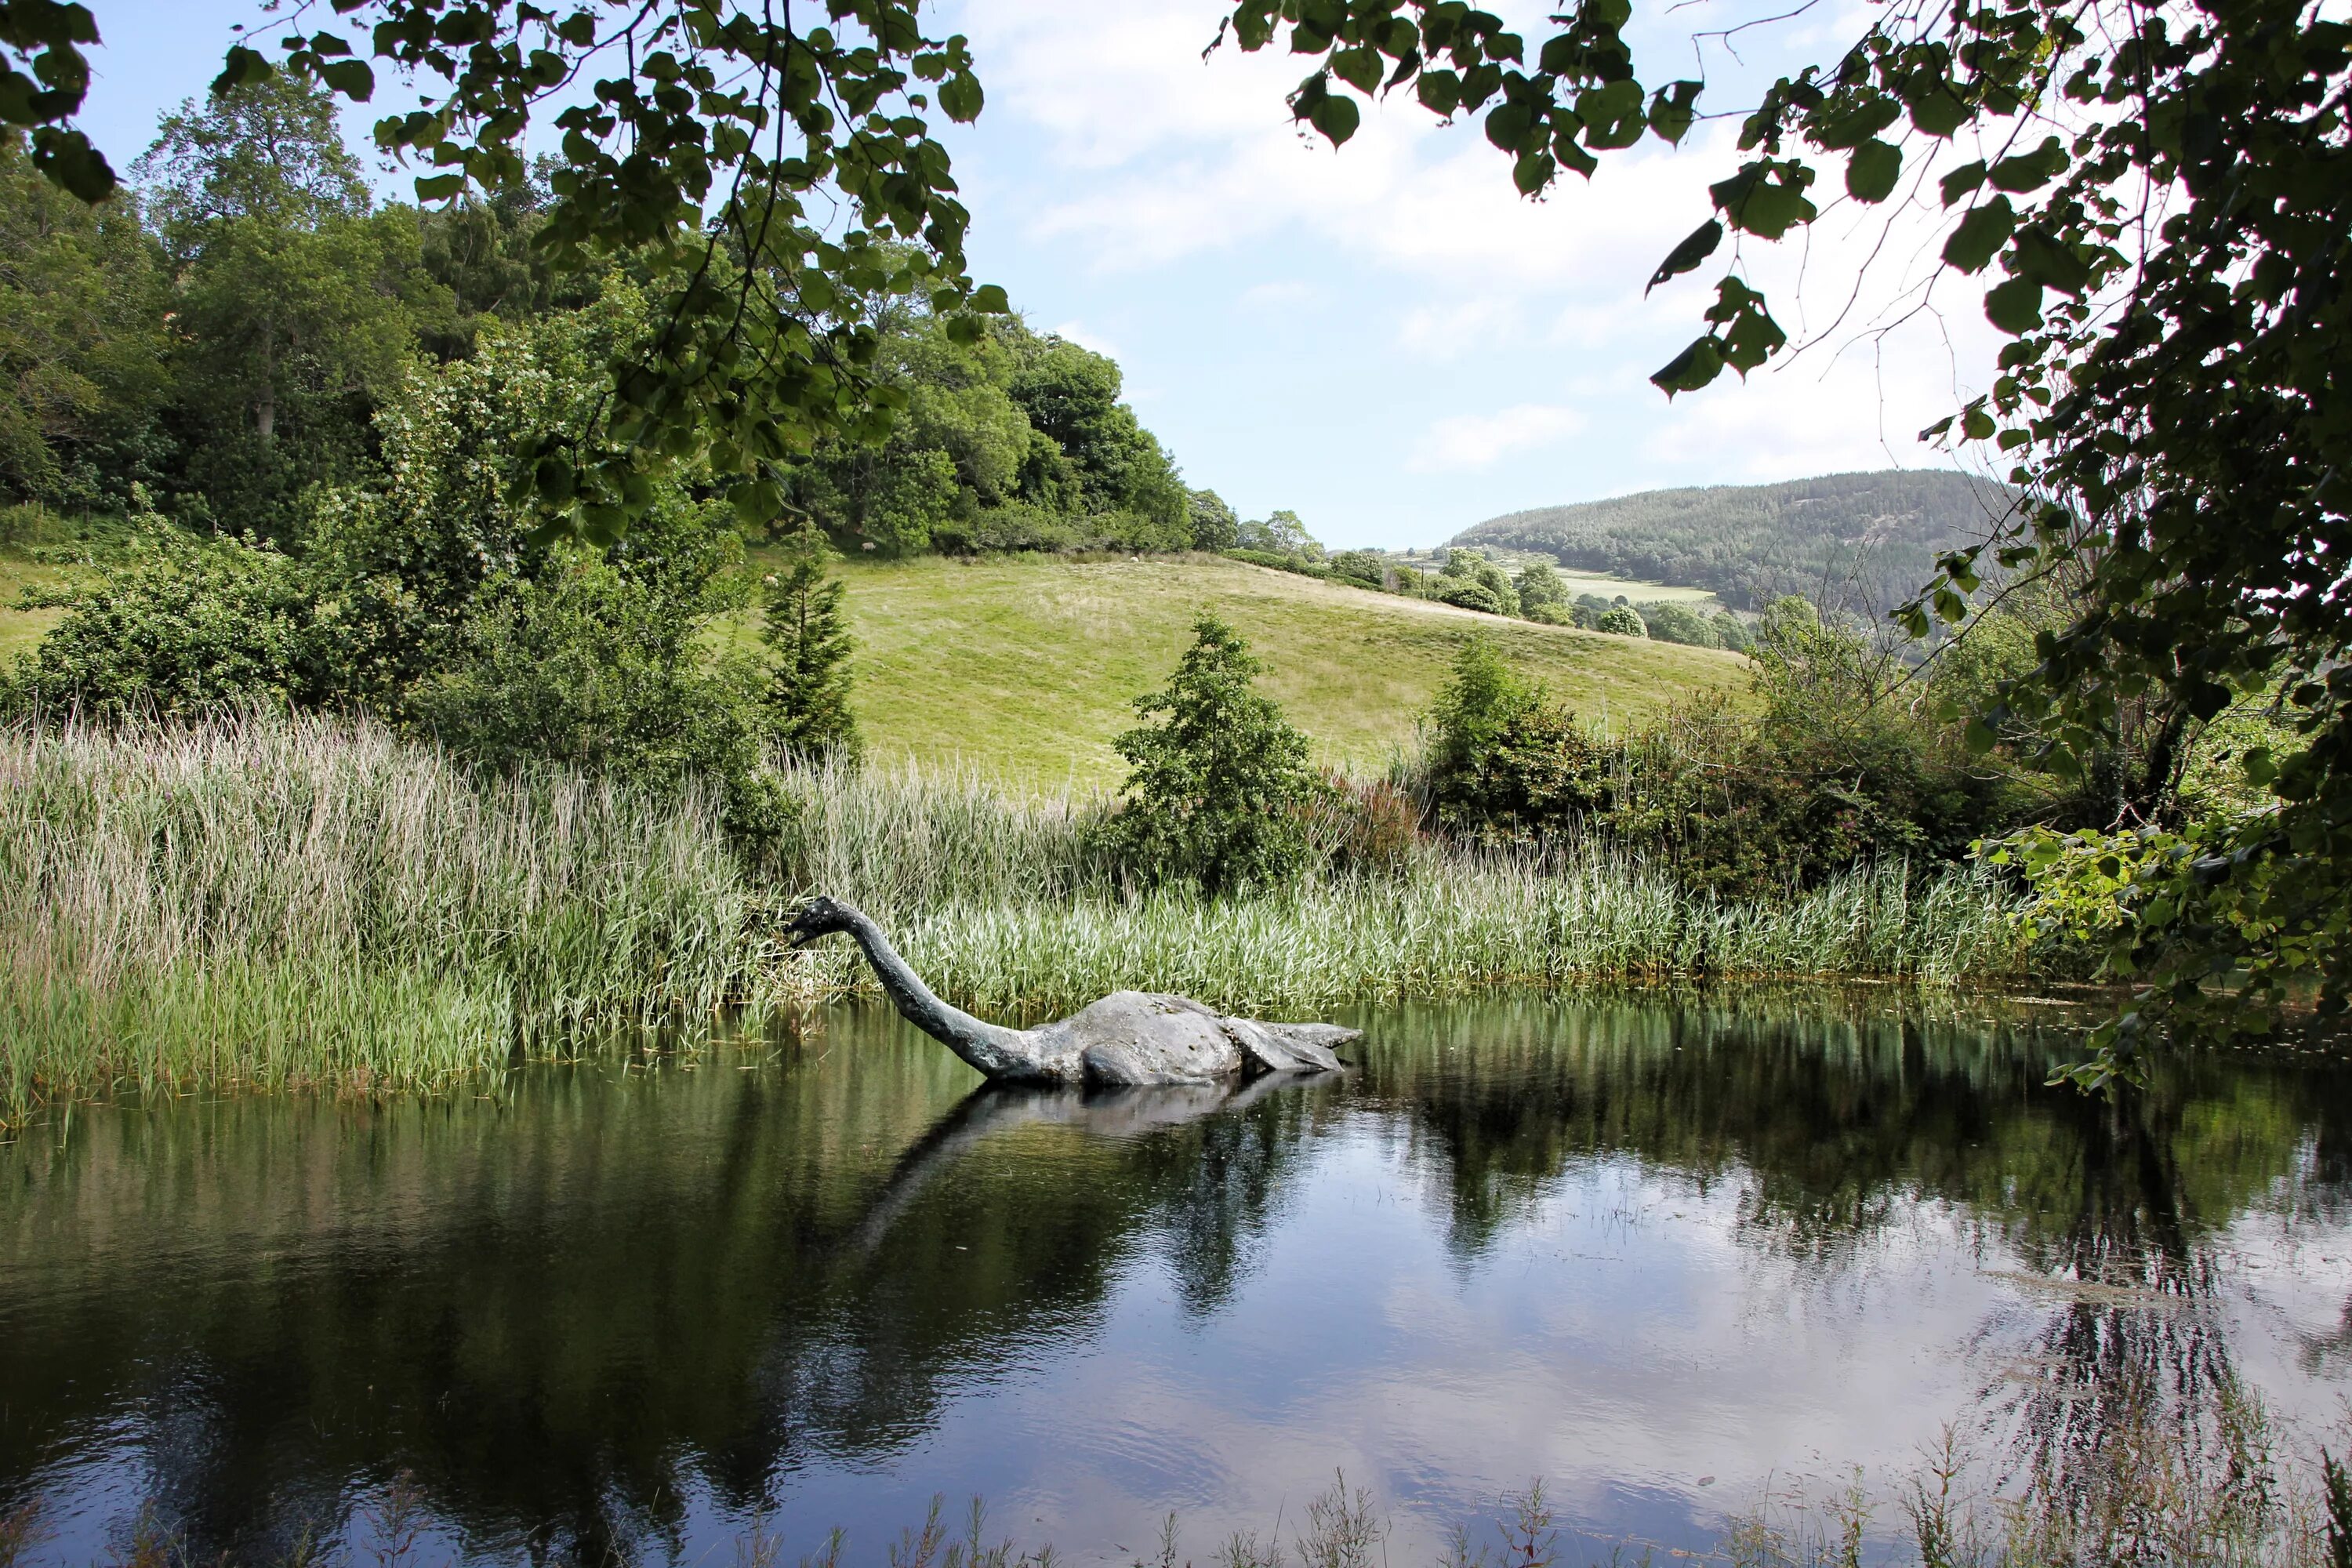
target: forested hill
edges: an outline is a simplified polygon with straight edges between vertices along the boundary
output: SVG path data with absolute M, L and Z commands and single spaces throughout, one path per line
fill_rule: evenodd
M 1488 520 L 1457 535 L 1451 542 L 1549 553 L 1566 568 L 1711 589 L 1734 607 L 1753 608 L 1775 595 L 1794 592 L 1875 612 L 1907 598 L 1929 579 L 1939 552 L 1978 537 L 2013 498 L 2010 488 L 1958 472 L 1885 470 L 1767 485 L 1665 489 L 1587 503 L 1524 510 Z

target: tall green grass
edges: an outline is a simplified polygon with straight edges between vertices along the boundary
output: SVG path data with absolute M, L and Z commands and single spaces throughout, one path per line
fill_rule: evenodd
M 1088 857 L 1082 826 L 1099 805 L 1070 795 L 1009 799 L 971 775 L 916 770 L 856 773 L 826 767 L 794 776 L 804 811 L 784 858 L 786 882 L 858 903 L 892 931 L 902 954 L 944 995 L 973 1009 L 1022 1015 L 1073 1006 L 1120 987 L 1184 992 L 1219 1007 L 1295 1014 L 1348 1000 L 1446 995 L 1501 984 L 1554 984 L 1580 979 L 1891 976 L 1942 984 L 2025 973 L 2032 958 L 2012 919 L 2017 895 L 1978 871 L 1930 873 L 1898 864 L 1862 869 L 1772 904 L 1737 904 L 1681 888 L 1672 878 L 1600 845 L 1542 856 L 1479 854 L 1423 842 L 1393 876 L 1315 874 L 1291 889 L 1213 904 L 1182 892 L 1125 897 L 1111 868 Z M 843 942 L 814 953 L 782 955 L 780 979 L 801 994 L 829 997 L 874 988 L 854 949 Z
M 707 798 L 666 801 L 561 770 L 488 781 L 377 727 L 320 720 L 254 718 L 189 728 L 20 727 L 0 731 L 0 1122 L 58 1097 L 221 1085 L 417 1089 L 575 1045 L 589 1023 L 707 1017 L 720 1004 L 825 999 L 871 991 L 871 973 L 846 942 L 787 952 L 769 918 L 795 896 L 821 891 L 864 905 L 944 995 L 975 1010 L 1017 1018 L 1071 1007 L 1120 987 L 1185 992 L 1225 1009 L 1297 1016 L 1341 1003 L 1604 978 L 1896 975 L 1935 984 L 1993 978 L 2027 968 L 2007 892 L 1988 879 L 1882 866 L 1769 905 L 1732 904 L 1682 889 L 1668 876 L 1595 847 L 1540 858 L 1474 855 L 1423 842 L 1389 876 L 1320 870 L 1291 889 L 1215 904 L 1177 892 L 1132 897 L 1087 845 L 1092 796 L 1011 796 L 967 772 L 822 767 L 787 771 L 793 821 L 762 872 L 746 872 Z
M 561 1031 L 593 1016 L 707 1010 L 740 990 L 754 900 L 707 801 L 660 802 L 562 772 L 487 784 L 375 727 L 309 720 L 252 719 L 187 729 L 13 728 L 0 731 L 0 1119 L 44 1099 L 133 1085 L 151 1093 L 196 1084 L 418 1088 L 508 1062 L 539 1031 Z

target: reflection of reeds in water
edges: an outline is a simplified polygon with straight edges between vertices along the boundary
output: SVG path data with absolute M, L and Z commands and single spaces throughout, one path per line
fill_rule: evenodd
M 1979 1482 L 1979 1468 L 1951 1438 L 1902 1479 L 1895 1500 L 1874 1500 L 1858 1469 L 1849 1484 L 1822 1497 L 1784 1488 L 1734 1519 L 1713 1552 L 1660 1548 L 1648 1541 L 1610 1541 L 1610 1564 L 1687 1560 L 1745 1568 L 1864 1568 L 1864 1563 L 1958 1568 L 2329 1568 L 2352 1559 L 2352 1485 L 2334 1464 L 2281 1467 L 2256 1410 L 2237 1446 L 2213 1457 L 2193 1454 L 2163 1430 L 2121 1430 L 2088 1491 L 2053 1491 L 2036 1479 L 2006 1490 Z M 1213 1568 L 1371 1568 L 1390 1563 L 1387 1522 L 1369 1492 L 1338 1476 L 1329 1490 L 1307 1501 L 1296 1533 L 1237 1531 L 1206 1555 Z M 1065 1560 L 1054 1546 L 992 1538 L 982 1500 L 972 1498 L 961 1531 L 950 1530 L 935 1496 L 926 1519 L 877 1553 L 836 1530 L 799 1568 L 845 1568 L 863 1562 L 896 1568 L 1055 1568 Z M 1583 1533 L 1554 1513 L 1538 1481 L 1479 1524 L 1457 1524 L 1448 1549 L 1431 1568 L 1571 1568 L 1608 1538 Z M 419 1500 L 404 1475 L 353 1525 L 377 1568 L 421 1568 Z M 176 1568 L 187 1553 L 151 1510 L 142 1512 L 116 1561 L 126 1568 Z M 0 1568 L 16 1568 L 46 1536 L 37 1504 L 0 1515 Z M 734 1544 L 737 1568 L 778 1568 L 784 1548 L 765 1514 L 756 1514 Z M 362 1552 L 307 1527 L 280 1562 L 307 1568 L 358 1562 Z M 1182 1546 L 1181 1515 L 1163 1520 L 1152 1552 L 1134 1557 L 1132 1568 L 1175 1568 L 1194 1559 Z M 1586 1547 L 1572 1552 L 1563 1532 Z
M 847 944 L 787 955 L 762 937 L 761 908 L 817 889 L 866 905 L 945 995 L 972 1008 L 1018 1014 L 1072 1006 L 1119 987 L 1187 992 L 1218 1006 L 1295 1013 L 1356 998 L 1431 996 L 1594 977 L 1886 975 L 1939 982 L 2012 973 L 2025 965 L 2003 892 L 1984 879 L 1881 866 L 1767 906 L 1721 903 L 1605 849 L 1522 858 L 1466 856 L 1424 842 L 1391 875 L 1324 869 L 1283 890 L 1213 904 L 1180 893 L 1129 897 L 1087 846 L 1095 801 L 1012 798 L 970 774 L 811 768 L 787 779 L 797 810 L 772 859 L 778 887 L 744 873 L 708 799 L 663 802 L 567 772 L 485 782 L 379 729 L 320 721 L 247 719 L 191 729 L 5 731 L 0 745 L 0 1121 L 43 1100 L 133 1085 L 149 1092 L 197 1084 L 416 1089 L 504 1064 L 539 1042 L 565 1043 L 590 1018 L 705 1017 L 719 1002 L 840 995 L 872 984 Z

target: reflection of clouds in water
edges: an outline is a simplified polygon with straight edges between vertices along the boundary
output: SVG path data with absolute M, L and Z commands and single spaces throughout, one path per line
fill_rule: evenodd
M 1965 1259 L 1910 1274 L 1871 1267 L 1809 1275 L 1783 1258 L 1759 1264 L 1738 1245 L 1738 1185 L 1720 1182 L 1709 1196 L 1623 1160 L 1584 1165 L 1460 1276 L 1443 1219 L 1414 1197 L 1423 1185 L 1376 1139 L 1346 1137 L 1318 1146 L 1258 1269 L 1212 1321 L 1170 1336 L 1177 1307 L 1158 1270 L 1139 1269 L 1117 1294 L 1090 1353 L 971 1410 L 954 1397 L 903 1482 L 917 1496 L 1009 1447 L 1038 1461 L 1012 1494 L 1052 1514 L 1062 1540 L 1097 1540 L 1156 1508 L 1178 1508 L 1193 1540 L 1265 1525 L 1328 1486 L 1335 1468 L 1372 1485 L 1395 1511 L 1401 1559 L 1434 1555 L 1454 1521 L 1490 1512 L 1497 1497 L 1540 1474 L 1566 1512 L 1702 1542 L 1767 1478 L 1813 1466 L 1832 1476 L 1855 1454 L 1909 1456 L 1969 1398 L 1975 1376 L 1948 1348 L 1966 1341 L 2002 1295 Z M 1948 1253 L 1960 1237 L 1906 1233 L 1875 1243 L 1907 1254 Z
M 1195 1561 L 1234 1528 L 1291 1531 L 1340 1467 L 1394 1513 L 1394 1562 L 1433 1552 L 1448 1527 L 1541 1474 L 1564 1515 L 1601 1531 L 1699 1546 L 1771 1476 L 1842 1482 L 1858 1458 L 1885 1484 L 1955 1415 L 2005 1423 L 2063 1416 L 2105 1343 L 2147 1357 L 2194 1330 L 2210 1365 L 2231 1367 L 2290 1415 L 2327 1403 L 2342 1384 L 2346 1181 L 2329 1158 L 2341 1079 L 2209 1065 L 2126 1116 L 2042 1090 L 2043 1057 L 1992 1034 L 1935 1037 L 1838 1013 L 1543 1004 L 1415 1010 L 1343 1085 L 1150 1100 L 976 1097 L 936 1047 L 851 1017 L 784 1072 L 691 1076 L 614 1092 L 574 1076 L 491 1113 L 456 1105 L 362 1113 L 253 1101 L 155 1186 L 139 1121 L 95 1120 L 79 1152 L 12 1189 L 54 1199 L 0 1214 L 30 1267 L 0 1274 L 0 1380 L 69 1426 L 42 1442 L 107 1453 L 113 1475 L 35 1482 L 100 1521 L 127 1516 L 121 1487 L 184 1497 L 215 1525 L 312 1479 L 333 1485 L 415 1458 L 436 1507 L 487 1542 L 684 1542 L 688 1558 L 731 1550 L 725 1535 L 763 1498 L 779 1503 L 793 1555 L 843 1522 L 873 1556 L 938 1493 L 987 1495 L 1003 1531 L 1090 1554 L 1145 1549 L 1151 1524 L 1175 1508 Z M 142 1458 L 169 1428 L 140 1367 L 227 1368 L 207 1395 L 249 1468 Z M 2095 1289 L 2057 1291 L 2030 1276 L 2071 1266 L 2102 1272 Z M 0 1424 L 0 1498 L 29 1474 Z M 128 1414 L 111 1436 L 86 1424 L 98 1396 Z M 205 1287 L 165 1312 L 160 1281 Z

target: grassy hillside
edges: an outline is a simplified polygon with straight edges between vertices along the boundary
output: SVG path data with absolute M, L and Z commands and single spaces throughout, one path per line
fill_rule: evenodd
M 1907 598 L 1929 578 L 1939 552 L 1982 535 L 2013 497 L 2009 488 L 1955 472 L 1886 471 L 1831 476 L 1775 485 L 1674 489 L 1513 513 L 1477 524 L 1450 542 L 1549 554 L 1570 570 L 1672 583 L 1712 591 L 1737 608 L 1752 608 L 1777 593 L 1797 592 L 1845 600 L 1857 609 L 1880 610 Z
M 1199 614 L 1212 611 L 1238 626 L 1270 667 L 1268 686 L 1316 742 L 1319 760 L 1375 769 L 1406 742 L 1464 640 L 1484 628 L 1525 671 L 1596 718 L 1643 715 L 1691 695 L 1745 687 L 1746 663 L 1728 654 L 1530 625 L 1204 556 L 1082 562 L 1045 557 L 931 559 L 844 565 L 858 646 L 856 709 L 875 756 L 969 761 L 998 777 L 1045 787 L 1110 784 L 1124 774 L 1110 740 L 1135 721 L 1129 700 L 1163 684 Z M 11 608 L 21 587 L 62 574 L 0 552 L 0 661 L 29 651 L 59 614 Z M 749 639 L 748 616 L 731 633 Z
M 1591 716 L 1636 716 L 1700 693 L 1745 687 L 1747 663 L 1729 654 L 1498 619 L 1436 604 L 1377 594 L 1211 557 L 1085 562 L 1034 558 L 849 564 L 844 568 L 859 647 L 857 711 L 876 755 L 970 760 L 1002 776 L 1043 785 L 1113 784 L 1124 771 L 1109 742 L 1135 721 L 1129 700 L 1164 683 L 1198 614 L 1211 611 L 1238 626 L 1270 667 L 1267 686 L 1316 742 L 1319 758 L 1370 769 L 1406 742 L 1463 642 L 1483 628 L 1516 664 Z
M 9 552 L 0 551 L 0 666 L 12 661 L 19 654 L 29 653 L 50 626 L 63 617 L 62 610 L 25 611 L 16 607 L 20 595 L 28 587 L 51 586 L 64 575 L 58 568 L 31 563 Z

